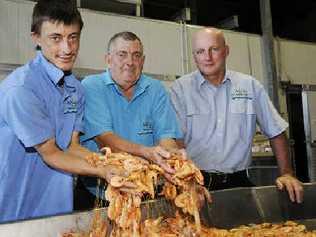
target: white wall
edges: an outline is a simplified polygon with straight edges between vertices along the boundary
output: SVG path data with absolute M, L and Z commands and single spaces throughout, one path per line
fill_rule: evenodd
M 22 64 L 26 62 L 29 58 L 34 56 L 34 47 L 31 41 L 30 34 L 31 16 L 34 3 L 26 1 L 21 3 L 17 1 L 12 1 L 0 0 L 0 62 L 5 63 Z
M 124 16 L 81 9 L 82 16 L 85 24 L 82 32 L 80 53 L 75 67 L 88 68 L 100 70 L 104 69 L 104 54 L 106 49 L 106 45 L 110 37 L 117 32 L 126 30 L 135 32 L 143 41 L 146 57 L 144 71 L 152 74 L 175 75 L 181 75 L 195 68 L 191 54 L 190 40 L 192 33 L 200 27 L 190 25 L 184 26 L 176 23 Z M 18 1 L 0 0 L 0 24 L 1 30 L 0 47 L 1 51 L 0 58 L 0 63 L 10 63 L 23 64 L 30 58 L 34 56 L 34 46 L 31 41 L 30 36 L 30 32 L 31 14 L 34 3 L 26 1 Z M 231 53 L 228 60 L 228 64 L 230 68 L 255 75 L 260 81 L 262 77 L 260 42 L 259 36 L 226 31 L 227 40 L 231 47 Z M 188 47 L 187 54 L 183 53 L 183 47 Z
M 144 68 L 144 71 L 154 74 L 164 74 L 177 75 L 181 74 L 181 59 L 177 56 L 181 54 L 181 29 L 179 24 L 168 22 L 157 21 L 133 17 L 121 16 L 108 14 L 82 9 L 82 15 L 85 25 L 82 34 L 80 54 L 77 66 L 87 68 L 104 69 L 104 54 L 106 51 L 106 46 L 111 36 L 120 31 L 131 31 L 137 34 L 141 39 L 144 45 L 144 50 L 146 57 Z
M 122 16 L 81 9 L 82 16 L 85 24 L 82 32 L 80 53 L 75 66 L 78 67 L 96 69 L 104 69 L 104 54 L 106 50 L 106 45 L 111 36 L 117 32 L 126 30 L 135 32 L 143 41 L 146 58 L 144 67 L 144 71 L 154 74 L 178 75 L 182 74 L 182 62 L 179 56 L 182 50 L 181 43 L 181 26 L 175 23 L 158 21 L 134 17 Z M 32 57 L 34 56 L 34 46 L 31 40 L 30 35 L 31 16 L 34 3 L 27 1 L 18 1 L 0 0 L 0 27 L 1 31 L 0 38 L 0 63 L 6 63 L 23 64 Z
M 293 41 L 281 39 L 276 39 L 276 49 L 279 64 L 278 65 L 278 70 L 281 80 L 290 82 L 293 84 L 316 84 L 316 65 L 315 61 L 316 53 L 316 44 L 304 42 Z
M 98 12 L 85 9 L 81 9 L 82 14 L 85 24 L 82 34 L 80 53 L 75 67 L 103 70 L 105 66 L 104 63 L 104 56 L 107 42 L 112 35 L 120 31 L 127 30 L 132 31 L 139 35 L 143 42 L 146 56 L 144 71 L 151 74 L 172 75 L 181 75 L 187 71 L 190 71 L 195 69 L 191 54 L 191 50 L 190 39 L 193 32 L 200 28 L 197 26 L 187 25 L 185 29 L 179 24 L 175 23 L 141 18 L 116 15 L 108 13 Z M 0 0 L 0 63 L 6 63 L 23 64 L 32 57 L 34 56 L 34 46 L 31 41 L 30 32 L 31 14 L 34 2 L 19 0 Z M 290 81 L 297 84 L 316 84 L 316 68 L 314 65 L 314 58 L 316 54 L 316 44 L 307 43 L 276 39 L 276 53 L 278 72 L 282 80 Z M 251 74 L 261 81 L 264 81 L 264 70 L 262 56 L 261 37 L 257 35 L 228 31 L 224 31 L 231 50 L 228 60 L 228 67 L 232 69 Z M 183 52 L 183 45 L 187 46 L 187 54 Z

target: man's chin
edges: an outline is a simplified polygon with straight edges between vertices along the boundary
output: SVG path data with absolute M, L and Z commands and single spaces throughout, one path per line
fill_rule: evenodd
M 205 69 L 200 69 L 200 71 L 201 71 L 203 75 L 210 75 L 215 74 L 217 70 L 215 68 L 209 69 L 211 68 L 203 68 Z
M 125 77 L 125 81 L 124 79 L 125 82 L 130 84 L 134 84 L 138 79 L 135 75 L 128 75 L 126 76 Z
M 63 71 L 71 71 L 73 67 L 73 63 L 69 64 L 71 63 L 67 64 L 58 64 L 54 66 L 56 66 Z

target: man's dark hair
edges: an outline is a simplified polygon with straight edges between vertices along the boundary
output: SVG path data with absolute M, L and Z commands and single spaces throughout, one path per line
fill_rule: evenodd
M 108 45 L 107 49 L 109 53 L 112 49 L 112 46 L 115 41 L 119 38 L 121 38 L 127 41 L 133 41 L 138 40 L 140 42 L 142 49 L 143 47 L 142 43 L 140 39 L 137 35 L 132 32 L 127 31 L 123 31 L 123 32 L 116 33 L 116 34 L 112 36 L 108 43 Z
M 83 22 L 80 13 L 75 4 L 74 0 L 39 0 L 34 7 L 33 11 L 31 28 L 31 32 L 38 34 L 40 34 L 41 27 L 43 22 L 46 21 L 58 22 L 62 23 L 66 25 L 78 24 L 81 30 L 83 26 Z

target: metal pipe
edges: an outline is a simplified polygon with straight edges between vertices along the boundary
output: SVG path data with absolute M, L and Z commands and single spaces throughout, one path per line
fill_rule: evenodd
M 188 56 L 189 58 L 188 49 L 188 39 L 187 34 L 188 34 L 187 30 L 187 26 L 185 20 L 183 20 L 180 22 L 181 30 L 181 47 L 182 45 L 181 52 L 181 57 L 182 71 L 182 75 L 183 75 L 189 72 L 189 61 Z
M 276 69 L 276 62 L 274 48 L 274 42 L 272 22 L 271 9 L 270 4 L 270 0 L 260 0 L 260 13 L 261 17 L 262 37 L 263 53 L 264 61 L 266 69 L 266 77 L 265 84 L 267 88 L 268 93 L 274 105 L 279 112 L 280 109 L 279 103 L 278 88 L 278 79 Z
M 139 16 L 137 17 L 141 16 L 141 12 L 142 0 L 137 0 L 136 3 L 136 16 Z

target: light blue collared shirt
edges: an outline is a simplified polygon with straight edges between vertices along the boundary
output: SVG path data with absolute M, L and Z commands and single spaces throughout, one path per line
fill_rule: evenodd
M 136 85 L 135 92 L 131 100 L 129 102 L 112 79 L 108 70 L 107 72 L 100 74 L 86 77 L 82 82 L 85 92 L 86 100 L 84 121 L 85 133 L 81 138 L 82 143 L 88 148 L 94 151 L 99 150 L 93 138 L 106 132 L 112 132 L 125 139 L 135 143 L 147 146 L 156 146 L 161 139 L 170 138 L 181 138 L 182 134 L 177 122 L 176 116 L 170 101 L 169 95 L 160 81 L 152 79 L 144 75 L 142 75 Z
M 99 150 L 94 138 L 106 132 L 112 132 L 126 140 L 147 146 L 156 146 L 161 139 L 172 138 L 182 138 L 182 133 L 178 125 L 176 115 L 171 104 L 170 98 L 168 93 L 160 81 L 150 78 L 142 74 L 136 85 L 134 95 L 130 101 L 123 95 L 119 88 L 112 79 L 109 71 L 101 74 L 88 76 L 82 82 L 85 92 L 86 100 L 84 121 L 85 134 L 81 137 L 81 141 L 84 146 L 93 151 L 98 152 Z M 84 181 L 89 190 L 95 194 L 95 189 L 96 183 L 94 178 L 85 178 Z
M 72 75 L 64 76 L 63 72 L 45 59 L 41 52 L 38 52 L 36 58 L 13 72 L 0 84 L 0 189 L 0 222 L 66 213 L 73 211 L 73 182 L 72 175 L 52 168 L 47 165 L 34 147 L 52 138 L 56 138 L 56 144 L 61 150 L 65 150 L 69 146 L 73 131 L 82 131 L 83 107 L 84 103 L 83 90 L 79 81 Z M 63 77 L 65 81 L 63 87 L 59 87 L 58 83 Z
M 230 173 L 246 169 L 251 162 L 251 152 L 252 142 L 256 129 L 256 122 L 258 123 L 263 133 L 269 138 L 275 137 L 285 131 L 288 125 L 280 116 L 274 107 L 263 87 L 256 79 L 248 75 L 228 70 L 222 83 L 217 87 L 205 80 L 199 71 L 192 72 L 175 81 L 171 89 L 171 98 L 184 134 L 184 141 L 186 145 L 188 154 L 200 169 L 208 171 L 217 171 L 226 173 Z

